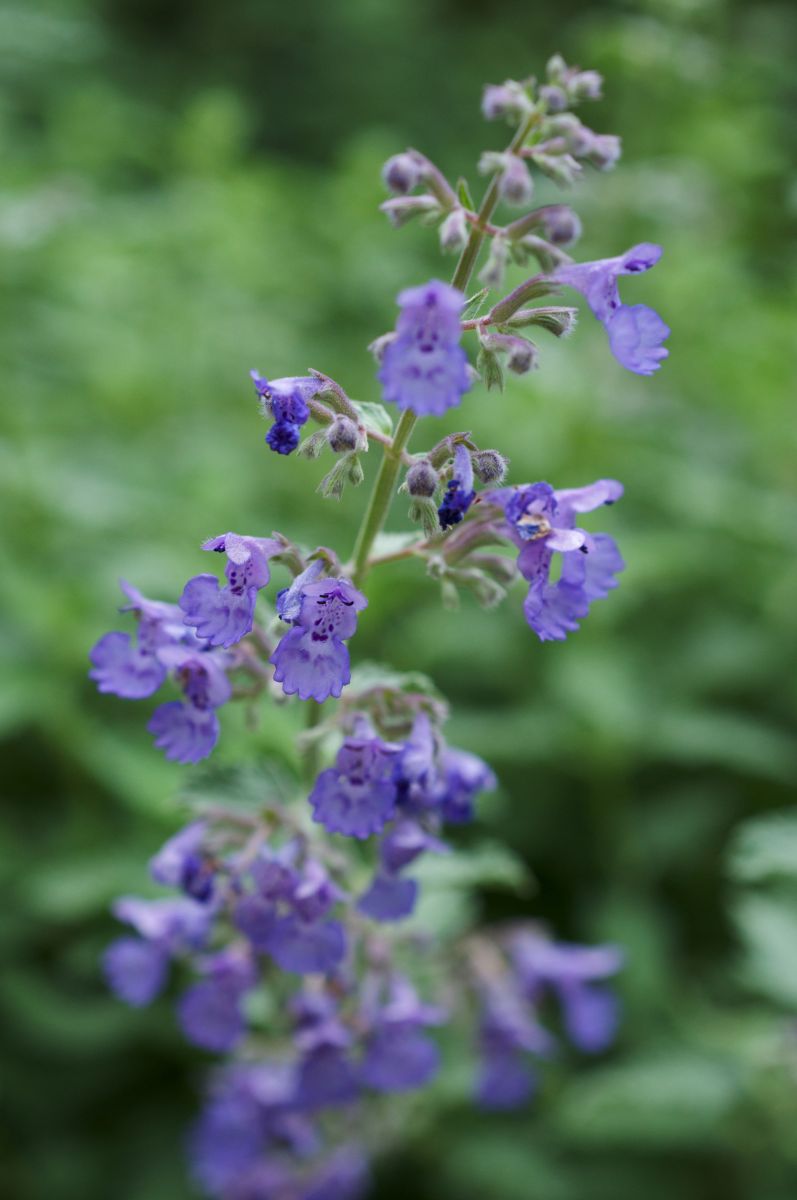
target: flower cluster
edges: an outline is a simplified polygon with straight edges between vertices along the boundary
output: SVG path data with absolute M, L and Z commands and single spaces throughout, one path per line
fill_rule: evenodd
M 424 926 L 423 880 L 444 877 L 451 828 L 473 820 L 477 796 L 498 786 L 492 769 L 474 753 L 448 745 L 441 730 L 447 709 L 428 680 L 372 666 L 353 676 L 349 645 L 368 600 L 363 589 L 370 570 L 399 559 L 420 560 L 452 608 L 464 587 L 490 609 L 519 577 L 526 582 L 525 619 L 540 641 L 562 641 L 617 584 L 624 562 L 612 536 L 580 527 L 580 517 L 623 496 L 622 484 L 607 478 L 581 488 L 555 489 L 547 482 L 505 485 L 508 461 L 502 451 L 480 447 L 471 429 L 452 432 L 420 452 L 407 450 L 416 421 L 457 408 L 476 381 L 500 390 L 506 370 L 522 375 L 538 366 L 539 354 L 527 331 L 539 328 L 561 339 L 574 330 L 576 310 L 555 303 L 564 286 L 577 290 L 606 329 L 612 353 L 629 371 L 650 376 L 665 360 L 668 328 L 650 307 L 620 301 L 618 278 L 650 269 L 661 249 L 646 242 L 615 258 L 575 263 L 566 251 L 580 238 L 580 221 L 565 204 L 530 208 L 536 171 L 565 186 L 577 180 L 585 165 L 609 170 L 620 156 L 619 138 L 590 130 L 572 110 L 600 96 L 601 79 L 555 56 L 542 83 L 507 81 L 484 91 L 483 114 L 514 126 L 508 147 L 483 153 L 478 168 L 491 179 L 477 210 L 463 181 L 455 189 L 429 159 L 413 149 L 392 157 L 382 172 L 392 196 L 382 207 L 396 227 L 415 216 L 438 225 L 442 250 L 460 255 L 450 285 L 436 280 L 400 292 L 397 328 L 373 342 L 384 403 L 352 400 L 340 384 L 319 372 L 271 380 L 250 372 L 264 413 L 272 421 L 265 442 L 281 457 L 293 453 L 308 421 L 321 426 L 302 441 L 300 454 L 312 459 L 329 450 L 338 458 L 317 489 L 327 500 L 364 481 L 360 458 L 377 442 L 384 454 L 349 562 L 324 546 L 308 551 L 277 532 L 268 538 L 228 532 L 203 542 L 202 550 L 224 555 L 224 580 L 205 572 L 187 580 L 177 605 L 148 600 L 128 584 L 122 586 L 139 629 L 105 634 L 91 650 L 91 676 L 100 690 L 128 699 L 147 699 L 171 678 L 182 695 L 157 707 L 148 726 L 168 758 L 191 764 L 208 755 L 219 738 L 218 708 L 233 698 L 311 701 L 295 755 L 302 767 L 247 808 L 222 796 L 167 842 L 150 863 L 154 882 L 173 891 L 157 898 L 121 897 L 112 911 L 131 931 L 108 946 L 103 965 L 111 988 L 132 1007 L 150 1004 L 166 988 L 171 965 L 193 977 L 176 1002 L 179 1025 L 190 1043 L 231 1059 L 217 1070 L 189 1147 L 196 1179 L 217 1200 L 357 1200 L 367 1186 L 367 1159 L 386 1096 L 426 1086 L 440 1067 L 441 1055 L 431 1029 L 445 1022 L 476 1046 L 475 1096 L 488 1109 L 510 1109 L 531 1097 L 540 1063 L 558 1051 L 557 1032 L 584 1054 L 603 1051 L 614 1039 L 620 1010 L 607 981 L 622 966 L 619 948 L 554 943 L 529 923 L 434 940 Z M 410 518 L 423 532 L 380 537 L 396 490 L 410 495 Z M 489 290 L 503 291 L 506 268 L 533 260 L 540 269 L 487 307 Z M 264 597 L 274 562 L 291 574 L 270 605 Z M 486 244 L 481 291 L 466 301 L 472 273 Z M 493 222 L 501 202 L 525 209 L 504 225 Z M 465 350 L 469 334 L 477 347 L 474 369 Z

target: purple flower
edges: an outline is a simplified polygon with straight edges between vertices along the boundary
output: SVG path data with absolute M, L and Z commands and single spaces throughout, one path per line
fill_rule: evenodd
M 541 640 L 563 640 L 587 614 L 592 601 L 605 597 L 617 584 L 616 576 L 625 566 L 614 540 L 606 534 L 591 535 L 575 526 L 576 515 L 606 504 L 613 504 L 623 493 L 622 485 L 615 480 L 601 480 L 584 488 L 555 491 L 547 482 L 492 492 L 488 498 L 503 509 L 508 533 L 520 550 L 518 568 L 530 586 L 524 606 L 525 619 Z M 549 582 L 554 551 L 563 554 L 561 574 L 556 583 Z
M 228 582 L 221 588 L 216 577 L 209 574 L 201 574 L 188 581 L 179 602 L 186 625 L 194 627 L 198 636 L 212 646 L 230 646 L 241 640 L 252 629 L 257 591 L 268 584 L 270 578 L 269 559 L 282 552 L 284 548 L 278 540 L 242 536 L 234 533 L 227 533 L 203 542 L 202 549 L 227 554 L 225 573 Z
M 385 872 L 377 872 L 370 886 L 357 902 L 358 910 L 372 919 L 384 922 L 401 920 L 411 915 L 417 899 L 418 885 L 416 881 Z
M 160 649 L 177 641 L 190 639 L 190 632 L 181 627 L 182 616 L 177 606 L 148 599 L 123 579 L 119 584 L 130 602 L 120 611 L 134 611 L 139 621 L 135 647 L 128 633 L 110 632 L 97 642 L 90 653 L 92 668 L 88 675 L 97 683 L 99 692 L 110 692 L 126 699 L 141 699 L 153 694 L 166 679 L 167 669 L 159 655 Z
M 413 820 L 402 820 L 396 822 L 383 837 L 380 849 L 380 858 L 385 871 L 395 873 L 409 865 L 425 852 L 448 853 L 450 848 L 425 831 L 422 826 Z
M 532 1010 L 519 992 L 512 976 L 490 981 L 485 991 L 479 1034 L 481 1061 L 477 1087 L 477 1100 L 483 1108 L 500 1110 L 516 1108 L 526 1102 L 533 1092 L 536 1080 L 528 1061 L 528 1054 L 546 1056 L 553 1050 L 553 1039 L 537 1022 Z
M 163 750 L 166 758 L 184 764 L 195 763 L 207 757 L 213 750 L 218 740 L 220 729 L 218 718 L 212 709 L 203 710 L 179 701 L 170 701 L 159 706 L 152 715 L 147 728 L 153 735 L 156 747 Z
M 449 285 L 434 280 L 427 284 L 401 292 L 398 299 L 401 310 L 396 327 L 397 337 L 386 347 L 378 377 L 383 386 L 384 400 L 398 404 L 399 409 L 410 409 L 417 415 L 442 415 L 448 408 L 458 405 L 462 396 L 470 387 L 467 358 L 459 342 L 461 331 L 460 315 L 464 299 L 463 294 Z
M 572 1043 L 586 1053 L 597 1053 L 606 1048 L 614 1038 L 619 1020 L 619 1006 L 614 994 L 597 984 L 616 973 L 622 965 L 622 951 L 613 945 L 588 947 L 564 943 L 553 943 L 534 933 L 523 931 L 514 937 L 512 947 L 513 957 L 518 976 L 530 997 L 535 1000 L 547 989 L 554 991 L 562 1005 L 565 1028 Z
M 312 697 L 320 704 L 330 696 L 338 697 L 351 678 L 349 656 L 344 640 L 352 636 L 357 628 L 357 613 L 367 606 L 367 599 L 345 579 L 317 579 L 320 568 L 315 563 L 278 597 L 277 610 L 282 619 L 293 623 L 294 627 L 281 639 L 270 660 L 275 669 L 274 678 L 288 695 L 297 694 L 303 701 Z
M 301 1200 L 359 1200 L 365 1193 L 368 1183 L 368 1165 L 362 1153 L 355 1146 L 344 1146 L 337 1149 L 324 1165 L 311 1179 L 302 1194 Z
M 289 377 L 268 382 L 253 369 L 250 374 L 265 414 L 271 417 L 274 422 L 265 439 L 270 448 L 277 453 L 284 455 L 290 454 L 297 447 L 300 437 L 300 429 L 308 420 L 310 413 L 308 402 L 322 385 L 313 377 Z
M 116 940 L 107 947 L 103 957 L 103 968 L 108 984 L 117 996 L 131 1006 L 138 1007 L 148 1005 L 161 991 L 165 983 L 169 959 L 168 953 L 158 944 L 131 937 L 124 937 Z
M 142 938 L 158 944 L 170 954 L 200 947 L 208 936 L 213 915 L 209 907 L 187 898 L 149 900 L 131 896 L 124 896 L 116 900 L 112 906 L 112 910 L 117 919 L 132 926 Z
M 155 881 L 165 885 L 180 888 L 196 900 L 204 902 L 211 899 L 214 886 L 214 867 L 209 858 L 201 852 L 207 829 L 207 822 L 196 820 L 173 836 L 150 861 L 150 874 Z
M 438 809 L 444 821 L 460 824 L 472 821 L 475 796 L 484 791 L 493 791 L 497 786 L 497 781 L 494 773 L 482 759 L 472 753 L 453 747 L 446 747 L 442 757 L 442 780 L 438 795 Z
M 457 444 L 454 454 L 454 468 L 452 477 L 447 485 L 445 495 L 438 511 L 440 526 L 444 530 L 459 523 L 475 498 L 476 493 L 473 487 L 473 470 L 470 453 L 463 444 Z
M 337 755 L 335 765 L 320 773 L 309 798 L 314 820 L 324 826 L 327 831 L 363 839 L 381 831 L 394 814 L 396 799 L 396 787 L 392 777 L 397 747 L 382 740 L 362 727 L 358 734 L 345 740 Z
M 670 352 L 661 345 L 671 331 L 655 311 L 644 305 L 624 306 L 619 297 L 618 279 L 620 275 L 642 273 L 655 265 L 662 253 L 661 247 L 643 242 L 618 257 L 584 263 L 564 265 L 554 270 L 551 279 L 582 292 L 596 317 L 606 328 L 612 352 L 621 364 L 635 373 L 649 375 L 655 372 Z
M 308 923 L 295 916 L 276 917 L 267 939 L 266 950 L 283 971 L 300 974 L 328 974 L 336 968 L 345 956 L 346 942 L 343 926 L 337 921 Z
M 178 1013 L 182 1029 L 189 1041 L 210 1051 L 229 1052 L 240 1041 L 246 1031 L 246 1027 L 241 1002 L 246 992 L 255 985 L 257 977 L 249 958 L 233 950 L 216 955 L 202 965 L 208 977 L 195 984 L 184 993 L 178 1005 Z
M 367 1038 L 361 1069 L 362 1081 L 371 1089 L 382 1092 L 399 1092 L 423 1086 L 435 1075 L 439 1067 L 440 1058 L 437 1046 L 422 1030 L 425 1025 L 441 1023 L 445 1015 L 438 1009 L 422 1004 L 408 981 L 398 976 L 393 982 L 392 993 L 388 1004 L 375 1017 L 371 1035 Z

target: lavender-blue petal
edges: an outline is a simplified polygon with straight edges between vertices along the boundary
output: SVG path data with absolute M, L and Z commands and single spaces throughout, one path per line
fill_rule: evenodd
M 396 801 L 396 787 L 391 780 L 370 778 L 366 776 L 352 780 L 334 768 L 328 768 L 318 776 L 309 800 L 313 813 L 313 820 L 322 825 L 327 831 L 363 839 L 381 831 L 394 813 Z
M 197 762 L 207 757 L 216 745 L 220 730 L 218 718 L 213 710 L 201 710 L 178 701 L 172 701 L 159 706 L 152 715 L 147 727 L 154 737 L 156 747 L 163 750 L 166 758 L 185 764 Z
M 516 1109 L 526 1103 L 533 1093 L 536 1082 L 534 1073 L 522 1055 L 510 1047 L 487 1045 L 482 1051 L 476 1090 L 477 1102 L 483 1109 L 499 1111 Z
M 256 587 L 251 587 L 238 594 L 228 586 L 221 588 L 215 575 L 201 574 L 190 579 L 186 584 L 179 602 L 187 625 L 195 627 L 198 637 L 206 640 L 210 645 L 228 647 L 238 642 L 252 630 L 257 592 Z
M 642 304 L 633 306 L 621 306 L 612 315 L 606 326 L 611 351 L 620 364 L 635 373 L 648 376 L 659 370 L 662 361 L 668 357 L 670 351 L 662 345 L 670 333 L 670 329 L 658 314 L 651 308 Z
M 599 1053 L 608 1047 L 615 1038 L 619 1021 L 619 1004 L 616 996 L 606 988 L 585 984 L 572 984 L 559 990 L 563 1008 L 564 1023 L 569 1038 L 576 1047 L 586 1053 Z
M 319 641 L 311 631 L 298 626 L 289 631 L 281 640 L 269 660 L 274 667 L 274 680 L 282 685 L 284 693 L 288 695 L 298 694 L 301 700 L 315 699 L 320 704 L 331 696 L 339 697 L 344 686 L 350 682 L 351 677 L 349 655 L 346 646 L 335 637 Z
M 168 953 L 158 944 L 137 938 L 124 937 L 116 940 L 107 947 L 103 957 L 103 968 L 107 982 L 116 995 L 128 1004 L 135 1007 L 147 1006 L 161 991 L 165 983 L 169 959 Z
M 361 1068 L 361 1077 L 366 1086 L 379 1092 L 398 1092 L 415 1089 L 424 1085 L 437 1073 L 440 1061 L 439 1052 L 434 1042 L 414 1025 L 391 1025 L 379 1029 L 368 1039 Z
M 267 951 L 282 970 L 299 974 L 330 973 L 342 960 L 347 949 L 343 926 L 336 921 L 307 924 L 292 916 L 278 917 L 267 939 Z
M 304 1109 L 309 1110 L 349 1103 L 358 1096 L 359 1088 L 357 1074 L 349 1057 L 339 1046 L 321 1045 L 304 1056 L 298 1065 L 296 1087 L 296 1103 Z
M 165 680 L 167 670 L 154 655 L 133 646 L 129 635 L 121 632 L 110 632 L 102 637 L 94 646 L 89 655 L 92 666 L 89 676 L 97 685 L 99 692 L 112 693 L 126 699 L 141 699 L 153 694 Z
M 208 978 L 193 985 L 182 996 L 178 1005 L 178 1013 L 180 1024 L 187 1039 L 194 1044 L 209 1050 L 222 1053 L 232 1050 L 244 1035 L 246 1028 L 241 1008 L 241 990 Z
M 383 873 L 378 873 L 367 890 L 357 901 L 357 909 L 368 917 L 379 921 L 388 922 L 401 920 L 411 915 L 416 903 L 418 891 L 417 881 Z

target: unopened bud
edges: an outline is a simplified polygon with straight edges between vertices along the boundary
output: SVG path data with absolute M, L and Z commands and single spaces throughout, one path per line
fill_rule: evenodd
M 555 155 L 538 152 L 533 155 L 534 162 L 540 170 L 560 186 L 570 186 L 581 174 L 581 166 L 573 156 L 567 153 Z
M 390 222 L 395 228 L 399 228 L 415 217 L 419 218 L 430 215 L 439 215 L 440 207 L 437 201 L 433 196 L 426 194 L 416 196 L 401 196 L 385 201 L 380 205 L 380 209 L 388 218 Z
M 508 460 L 496 450 L 489 449 L 475 452 L 471 457 L 474 473 L 479 480 L 485 485 L 500 484 L 505 477 L 508 467 Z
M 496 582 L 505 586 L 511 584 L 517 576 L 518 573 L 514 557 L 495 554 L 472 553 L 468 558 L 468 562 L 490 575 Z
M 621 139 L 617 135 L 607 134 L 603 135 L 594 135 L 586 154 L 587 159 L 592 165 L 601 170 L 608 170 L 613 168 L 621 157 L 622 149 Z
M 524 338 L 512 334 L 488 333 L 481 338 L 482 349 L 488 353 L 506 355 L 506 364 L 509 370 L 517 374 L 525 374 L 537 366 L 537 351 L 535 345 Z
M 421 182 L 422 174 L 419 165 L 412 155 L 405 153 L 400 153 L 387 160 L 382 169 L 382 179 L 387 189 L 397 195 L 405 195 L 411 191 Z
M 364 472 L 358 456 L 355 454 L 351 456 L 348 466 L 347 477 L 348 482 L 355 487 L 360 486 L 364 479 Z
M 505 119 L 513 123 L 517 123 L 532 110 L 531 101 L 526 91 L 520 83 L 513 81 L 507 81 L 502 85 L 487 85 L 484 90 L 482 98 L 482 115 L 488 120 Z
M 513 326 L 518 327 L 533 325 L 539 326 L 557 337 L 566 337 L 572 332 L 576 325 L 577 317 L 577 309 L 569 307 L 541 307 L 534 309 L 520 310 L 513 315 L 508 323 Z
M 439 476 L 427 459 L 422 459 L 411 466 L 407 472 L 406 478 L 407 490 L 411 497 L 433 497 L 439 483 Z
M 538 93 L 539 97 L 544 103 L 549 113 L 558 113 L 562 112 L 567 108 L 568 100 L 566 93 L 561 87 L 554 85 L 542 85 L 539 89 Z
M 320 454 L 327 440 L 327 431 L 325 430 L 317 430 L 304 440 L 298 447 L 297 453 L 309 459 L 316 459 Z
M 570 97 L 575 101 L 588 100 L 597 100 L 601 98 L 603 81 L 602 77 L 596 70 L 578 71 L 570 77 L 567 84 Z
M 560 54 L 554 54 L 548 61 L 546 65 L 546 74 L 549 80 L 556 83 L 562 80 L 566 75 L 568 70 L 566 62 Z
M 454 208 L 440 226 L 439 235 L 441 249 L 445 252 L 460 253 L 468 242 L 468 226 L 464 210 L 460 208 Z
M 495 236 L 492 242 L 489 255 L 485 265 L 479 275 L 479 280 L 488 287 L 497 290 L 502 287 L 509 254 L 506 238 Z
M 522 239 L 520 244 L 527 254 L 533 254 L 537 259 L 544 273 L 550 274 L 558 267 L 570 261 L 569 256 L 553 244 L 533 234 L 528 234 Z
M 499 176 L 499 191 L 504 200 L 509 204 L 519 207 L 530 202 L 533 192 L 533 180 L 526 164 L 523 159 L 514 154 L 507 154 L 504 167 Z
M 336 453 L 342 453 L 351 451 L 357 448 L 359 437 L 357 426 L 350 418 L 338 415 L 328 428 L 326 434 L 330 448 Z
M 542 218 L 543 226 L 547 240 L 558 246 L 567 246 L 575 242 L 580 238 L 582 231 L 582 224 L 576 213 L 569 207 L 565 205 L 551 205 L 537 211 Z

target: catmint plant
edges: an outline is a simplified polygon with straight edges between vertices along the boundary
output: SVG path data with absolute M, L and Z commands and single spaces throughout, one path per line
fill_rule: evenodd
M 149 867 L 158 895 L 117 899 L 112 912 L 127 929 L 104 953 L 107 983 L 127 1005 L 146 1006 L 173 985 L 177 1025 L 188 1042 L 223 1057 L 210 1072 L 206 1100 L 189 1138 L 191 1170 L 208 1195 L 223 1200 L 355 1200 L 367 1191 L 368 1162 L 400 1124 L 402 1095 L 427 1086 L 442 1068 L 438 1029 L 450 1025 L 471 1048 L 473 1097 L 487 1109 L 509 1109 L 525 1103 L 563 1041 L 585 1054 L 601 1053 L 615 1037 L 621 1013 L 610 980 L 623 964 L 619 947 L 563 944 L 529 920 L 438 939 L 425 927 L 420 874 L 457 853 L 451 832 L 478 817 L 479 796 L 500 786 L 490 765 L 446 739 L 447 705 L 423 675 L 399 676 L 357 662 L 357 626 L 369 619 L 368 577 L 388 561 L 410 559 L 440 583 L 444 603 L 453 605 L 464 587 L 488 610 L 503 600 L 515 580 L 525 582 L 524 616 L 539 641 L 563 641 L 616 585 L 625 564 L 614 540 L 590 515 L 622 498 L 623 484 L 608 478 L 573 487 L 529 480 L 502 450 L 479 445 L 478 432 L 453 431 L 426 448 L 409 442 L 422 418 L 467 406 L 467 425 L 478 428 L 478 389 L 503 387 L 505 371 L 523 374 L 538 367 L 537 330 L 565 338 L 575 326 L 576 310 L 559 303 L 563 288 L 578 292 L 607 331 L 611 352 L 626 369 L 647 376 L 662 366 L 668 329 L 652 308 L 621 302 L 618 280 L 653 267 L 662 251 L 649 243 L 595 262 L 574 262 L 569 253 L 582 231 L 577 215 L 563 203 L 530 208 L 537 174 L 570 186 L 586 168 L 608 170 L 619 157 L 619 139 L 587 128 L 573 110 L 601 95 L 600 75 L 568 66 L 557 56 L 549 62 L 544 82 L 508 81 L 484 89 L 483 115 L 511 126 L 508 146 L 483 153 L 478 169 L 490 178 L 478 209 L 464 183 L 454 189 L 431 160 L 412 148 L 392 156 L 381 172 L 391 196 L 382 206 L 392 225 L 437 225 L 443 252 L 459 255 L 450 282 L 410 280 L 399 296 L 397 326 L 372 342 L 381 401 L 355 402 L 338 382 L 319 372 L 272 380 L 250 372 L 268 429 L 264 441 L 276 455 L 334 456 L 318 492 L 330 500 L 364 479 L 360 458 L 377 448 L 382 457 L 352 551 L 298 545 L 286 532 L 223 533 L 200 547 L 221 557 L 224 573 L 202 572 L 187 581 L 177 603 L 149 599 L 124 582 L 126 629 L 104 634 L 91 651 L 91 677 L 101 691 L 139 702 L 170 688 L 147 722 L 157 748 L 179 763 L 196 763 L 211 754 L 221 733 L 224 706 L 239 699 L 304 707 L 306 728 L 297 745 L 302 774 L 266 773 L 250 788 L 206 785 L 186 825 L 153 856 Z M 380 535 L 397 492 L 408 496 L 411 531 L 388 548 Z M 503 283 L 507 267 L 537 267 L 508 293 Z M 500 204 L 528 209 L 496 224 Z M 476 271 L 483 288 L 468 296 Z

